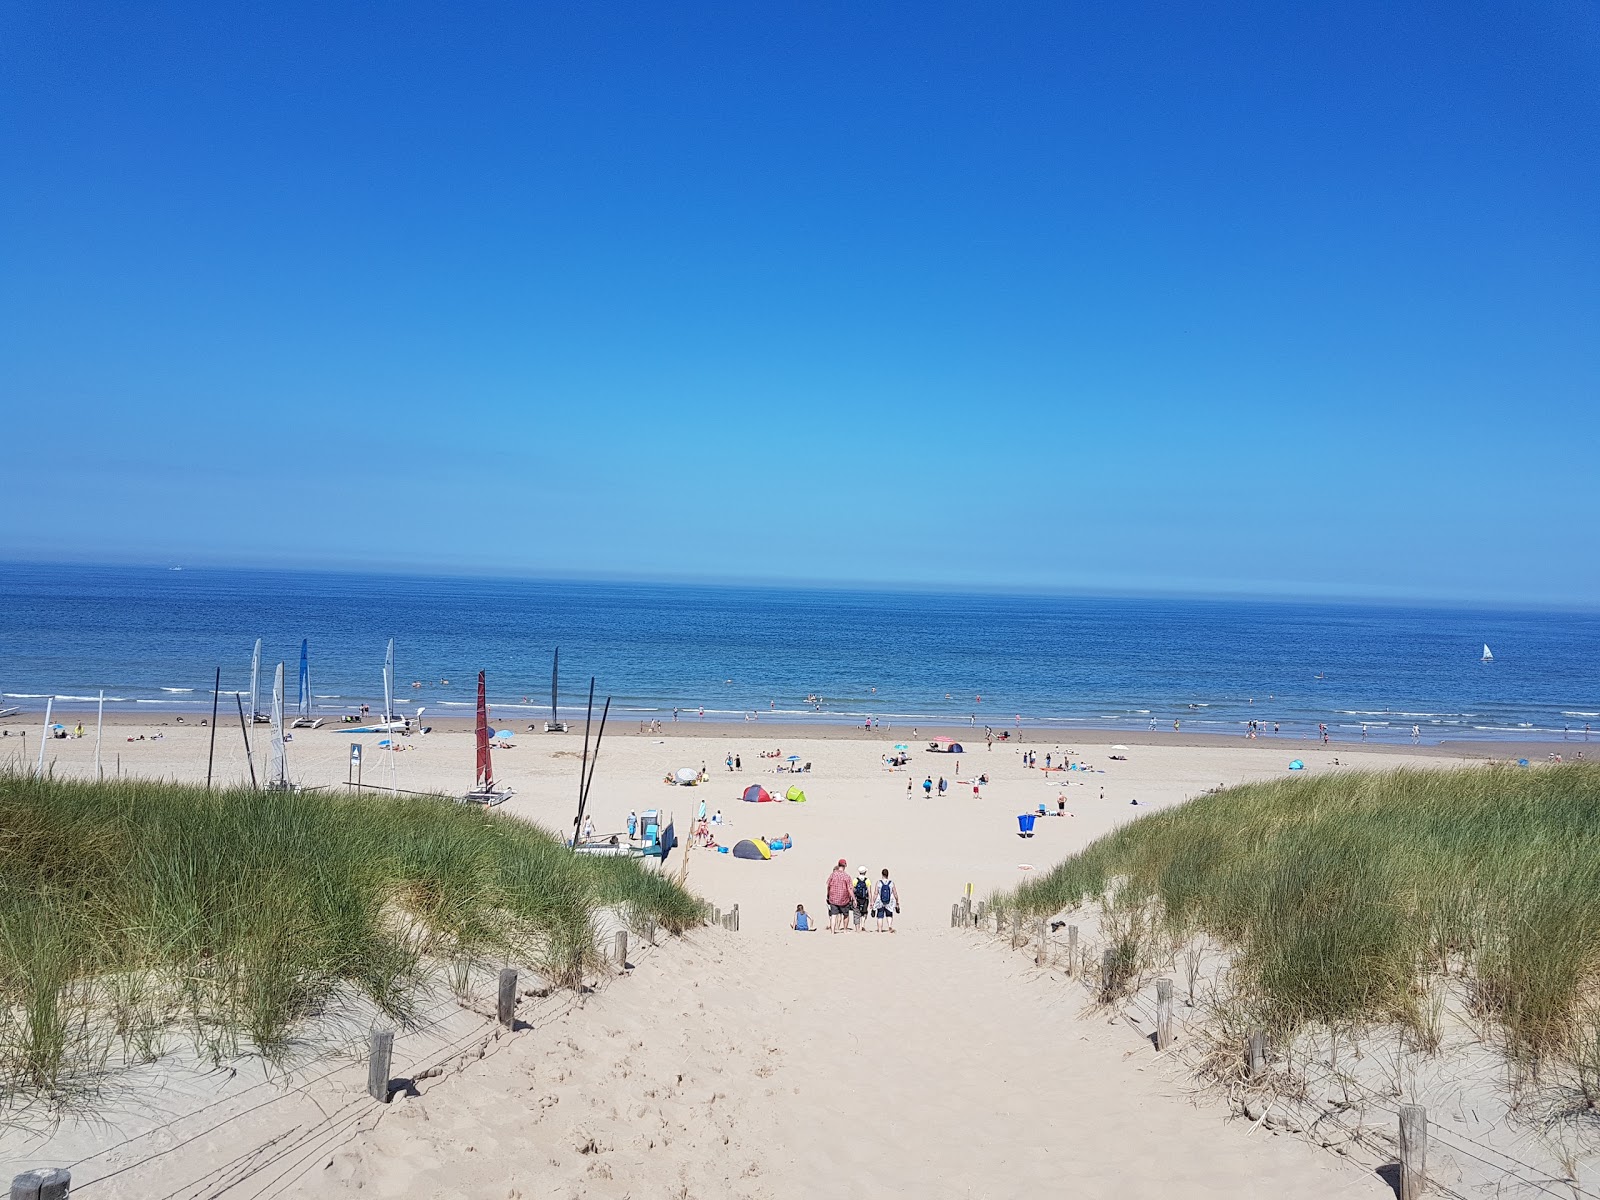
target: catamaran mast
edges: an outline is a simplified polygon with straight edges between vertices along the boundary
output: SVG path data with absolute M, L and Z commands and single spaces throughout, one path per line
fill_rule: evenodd
M 494 791 L 493 771 L 490 749 L 490 734 L 486 698 L 485 673 L 480 670 L 478 680 L 476 733 L 476 788 L 485 793 Z
M 272 696 L 270 756 L 268 790 L 281 790 L 287 788 L 286 763 L 286 747 L 283 723 L 284 711 L 285 665 L 281 662 L 276 665 Z
M 262 642 L 262 638 L 257 638 L 254 645 L 251 669 L 251 692 L 252 702 L 250 708 L 250 720 L 254 722 L 258 713 L 258 684 Z
M 559 724 L 557 698 L 559 659 L 559 647 L 555 647 L 552 672 L 551 715 L 551 721 L 552 725 Z
M 385 722 L 390 723 L 394 722 L 393 699 L 394 675 L 394 639 L 390 637 L 388 641 L 383 675 L 384 685 L 384 702 Z
M 308 639 L 302 639 L 299 673 L 299 695 L 297 708 L 299 717 L 309 720 L 311 716 L 311 693 L 309 677 L 308 650 Z

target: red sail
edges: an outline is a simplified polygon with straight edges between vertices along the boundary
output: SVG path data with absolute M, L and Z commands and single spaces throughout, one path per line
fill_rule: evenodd
M 484 672 L 480 671 L 478 681 L 476 738 L 476 780 L 483 790 L 493 790 L 493 778 L 490 751 L 490 730 L 488 720 Z

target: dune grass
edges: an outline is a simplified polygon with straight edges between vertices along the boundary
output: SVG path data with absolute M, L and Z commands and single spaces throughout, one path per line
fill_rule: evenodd
M 1474 1014 L 1513 1056 L 1537 1064 L 1551 1055 L 1584 1065 L 1600 1044 L 1600 764 L 1528 768 L 1501 767 L 1318 775 L 1237 787 L 1131 822 L 1001 900 L 1037 916 L 1095 899 L 1103 904 L 1120 953 L 1131 965 L 1152 946 L 1203 933 L 1233 951 L 1232 985 L 1261 1021 L 1291 1028 L 1309 1022 L 1397 1021 L 1426 1038 L 1431 1022 L 1423 1000 L 1429 978 L 1448 974 L 1465 982 Z
M 53 1091 L 93 1070 L 119 1035 L 134 1058 L 164 1030 L 183 1025 L 219 1058 L 247 1044 L 271 1058 L 285 1046 L 296 1024 L 351 987 L 397 1018 L 405 1018 L 431 964 L 456 963 L 458 983 L 473 962 L 535 962 L 555 986 L 573 986 L 598 959 L 595 918 L 603 907 L 678 933 L 700 918 L 701 902 L 635 860 L 574 856 L 553 837 L 523 822 L 442 799 L 219 791 L 148 781 L 83 782 L 0 773 L 0 1079 L 29 1092 Z

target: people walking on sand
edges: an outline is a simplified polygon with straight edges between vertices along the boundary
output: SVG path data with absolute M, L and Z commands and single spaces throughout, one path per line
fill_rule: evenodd
M 626 820 L 627 835 L 631 842 L 636 836 L 638 820 L 635 810 L 630 810 Z
M 742 763 L 741 756 L 737 753 L 734 754 L 734 768 L 737 772 L 742 770 Z
M 582 831 L 583 840 L 587 841 L 592 839 L 595 835 L 595 829 L 592 815 L 586 815 Z
M 925 797 L 931 797 L 933 786 L 933 781 L 931 775 L 925 779 L 923 786 L 925 793 Z
M 891 879 L 888 868 L 884 868 L 877 883 L 874 910 L 877 932 L 894 932 L 894 917 L 899 912 L 900 900 L 896 885 Z
M 852 900 L 852 884 L 847 872 L 847 861 L 841 857 L 827 879 L 826 893 L 830 931 L 836 933 L 844 930 L 847 926 Z
M 865 932 L 871 894 L 867 868 L 863 867 L 858 869 L 858 876 L 853 886 L 852 898 L 853 902 L 851 920 L 853 928 L 859 932 Z
M 1414 724 L 1412 728 L 1412 742 L 1414 745 L 1420 743 L 1420 724 Z
M 938 779 L 937 790 L 942 799 L 947 790 L 947 780 L 942 776 Z
M 914 793 L 913 792 L 914 785 L 912 779 L 908 777 L 907 784 L 907 798 L 911 799 Z

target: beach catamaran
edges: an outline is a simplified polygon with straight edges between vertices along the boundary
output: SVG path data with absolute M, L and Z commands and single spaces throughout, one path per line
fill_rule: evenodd
M 1488 663 L 1493 661 L 1493 654 L 1486 642 L 1483 646 L 1483 650 L 1481 658 L 1481 662 Z
M 557 700 L 559 660 L 559 646 L 554 653 L 552 676 L 551 703 L 551 718 L 545 724 L 545 732 L 567 732 L 568 727 L 566 723 L 560 720 L 558 715 Z
M 512 790 L 496 783 L 493 773 L 491 750 L 492 729 L 489 723 L 486 696 L 485 673 L 480 670 L 478 680 L 476 735 L 476 770 L 474 788 L 462 797 L 463 802 L 478 804 L 491 807 L 502 803 L 512 795 Z
M 292 724 L 292 728 L 317 728 L 323 723 L 321 719 L 312 717 L 312 696 L 309 678 L 308 649 L 308 639 L 302 639 L 299 673 L 297 715 Z
M 259 679 L 262 644 L 262 639 L 258 637 L 255 642 L 252 656 L 251 671 L 251 702 L 249 710 L 251 723 L 267 723 L 270 719 L 268 715 L 261 712 L 259 708 Z
M 272 695 L 270 754 L 266 790 L 270 792 L 284 792 L 294 790 L 287 778 L 286 741 L 284 730 L 284 665 L 281 661 L 276 667 Z
M 414 727 L 413 719 L 399 716 L 394 711 L 393 691 L 394 673 L 394 638 L 388 640 L 383 673 L 384 699 L 384 716 L 382 721 L 356 727 L 340 726 L 337 731 L 347 733 L 411 733 Z M 419 706 L 415 719 L 420 719 L 424 709 Z

